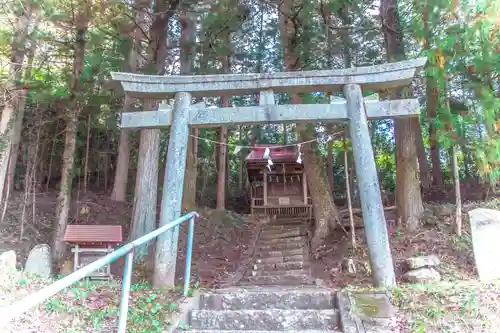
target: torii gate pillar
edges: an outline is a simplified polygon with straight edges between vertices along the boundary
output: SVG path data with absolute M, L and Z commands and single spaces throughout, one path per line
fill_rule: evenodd
M 386 286 L 395 285 L 395 275 L 389 243 L 385 215 L 380 190 L 372 145 L 369 133 L 367 115 L 360 85 L 352 84 L 348 84 L 343 87 L 344 93 L 347 103 L 350 136 L 352 142 L 357 181 L 361 199 L 362 212 L 370 259 L 372 267 L 373 281 L 376 286 Z
M 420 58 L 401 62 L 349 69 L 300 72 L 286 72 L 267 74 L 238 74 L 175 76 L 152 76 L 123 73 L 111 73 L 113 79 L 120 81 L 126 93 L 135 98 L 150 99 L 165 99 L 175 94 L 174 110 L 143 111 L 122 114 L 121 128 L 157 128 L 171 126 L 161 212 L 161 226 L 180 217 L 187 149 L 189 126 L 208 127 L 236 124 L 287 123 L 334 121 L 349 122 L 359 189 L 361 194 L 362 211 L 373 274 L 373 283 L 377 286 L 395 286 L 395 277 L 386 224 L 371 141 L 369 135 L 367 120 L 400 117 L 414 117 L 419 115 L 419 102 L 415 99 L 380 101 L 363 101 L 361 89 L 381 91 L 410 85 L 417 70 L 425 66 L 426 58 Z M 271 102 L 265 105 L 242 107 L 207 108 L 202 105 L 191 105 L 192 95 L 198 97 L 245 94 L 259 92 L 269 101 L 273 91 L 293 93 L 304 92 L 329 92 L 343 90 L 347 100 L 328 104 L 276 105 Z M 154 280 L 156 286 L 173 285 L 177 253 L 178 229 L 157 240 Z
M 175 96 L 175 100 L 173 116 L 168 145 L 167 157 L 161 205 L 160 220 L 160 226 L 165 225 L 181 216 L 182 202 L 184 183 L 184 178 L 187 156 L 187 149 L 189 137 L 189 126 L 188 122 L 192 96 L 186 92 L 178 92 Z M 174 286 L 175 278 L 175 271 L 177 256 L 179 232 L 178 226 L 159 236 L 156 244 L 155 267 L 153 277 L 153 284 L 156 286 L 167 285 Z

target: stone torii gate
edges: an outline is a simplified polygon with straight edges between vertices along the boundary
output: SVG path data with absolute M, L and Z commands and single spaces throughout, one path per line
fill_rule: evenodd
M 267 74 L 233 74 L 178 76 L 158 76 L 122 73 L 111 73 L 113 79 L 120 81 L 126 94 L 134 98 L 164 100 L 175 95 L 174 110 L 164 110 L 123 113 L 121 128 L 158 128 L 171 127 L 168 148 L 160 218 L 160 227 L 180 217 L 189 133 L 189 127 L 214 127 L 233 124 L 291 123 L 338 122 L 348 122 L 352 142 L 356 173 L 361 198 L 362 212 L 373 275 L 374 285 L 379 286 L 395 284 L 395 276 L 374 156 L 369 133 L 367 120 L 398 117 L 414 117 L 419 115 L 419 105 L 416 99 L 376 101 L 364 101 L 361 89 L 379 91 L 410 85 L 416 71 L 425 65 L 426 58 L 365 67 L 335 70 L 292 72 L 282 72 Z M 162 285 L 173 285 L 178 245 L 178 229 L 159 237 L 156 248 L 154 281 Z M 330 92 L 343 91 L 346 100 L 327 104 L 274 105 L 274 92 L 298 93 L 303 92 Z M 261 96 L 260 106 L 210 108 L 198 104 L 192 105 L 193 97 L 249 94 L 259 92 Z

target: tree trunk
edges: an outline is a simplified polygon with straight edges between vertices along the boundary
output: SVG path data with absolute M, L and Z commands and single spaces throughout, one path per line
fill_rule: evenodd
M 302 147 L 304 157 L 303 162 L 307 180 L 308 188 L 311 189 L 311 197 L 315 221 L 314 233 L 311 243 L 312 248 L 316 249 L 323 244 L 330 231 L 334 229 L 337 223 L 340 223 L 340 218 L 327 183 L 324 173 L 324 168 L 321 164 L 318 157 L 314 152 L 314 144 L 309 144 Z M 308 141 L 314 139 L 316 134 L 313 128 L 307 129 L 306 125 L 297 125 L 299 136 L 301 141 Z M 298 104 L 296 99 L 294 104 Z
M 426 85 L 427 116 L 430 120 L 429 129 L 429 136 L 430 156 L 431 164 L 432 184 L 439 186 L 443 185 L 443 172 L 441 166 L 440 151 L 437 138 L 437 130 L 434 122 L 435 122 L 437 115 L 437 111 L 439 100 L 438 84 L 436 79 L 433 75 L 428 74 L 425 81 Z M 423 19 L 424 47 L 425 51 L 430 51 L 430 45 L 431 33 L 429 23 L 429 11 L 432 10 L 429 6 L 425 5 L 423 10 L 422 19 Z M 432 66 L 431 64 L 427 64 L 427 66 Z
M 216 208 L 221 210 L 225 209 L 226 191 L 227 169 L 227 150 L 228 128 L 227 126 L 221 126 L 220 133 L 220 140 L 218 160 L 219 160 L 218 164 L 219 166 L 217 176 L 217 193 Z M 224 73 L 230 73 L 230 64 L 231 42 L 229 32 L 226 32 L 223 41 L 226 53 L 221 57 L 222 69 Z M 221 96 L 221 107 L 229 107 L 229 96 Z
M 416 118 L 412 118 L 412 125 L 414 129 L 415 137 L 415 143 L 419 169 L 420 179 L 421 184 L 425 188 L 429 188 L 432 183 L 432 179 L 430 173 L 429 167 L 425 150 L 420 123 L 418 118 L 414 117 Z
M 396 149 L 396 203 L 398 211 L 399 219 L 408 229 L 413 230 L 418 227 L 419 221 L 423 211 L 423 207 L 419 183 L 417 175 L 417 157 L 415 141 L 415 129 L 410 118 L 396 118 L 394 122 Z M 387 56 L 389 62 L 399 61 L 405 59 L 405 53 L 403 41 L 403 34 L 399 19 L 397 7 L 397 0 L 382 0 L 380 4 L 380 10 L 382 22 L 382 30 L 384 34 L 385 44 Z M 403 89 L 398 89 L 393 96 L 399 98 L 403 97 Z
M 11 191 L 14 183 L 15 168 L 16 169 L 19 153 L 21 134 L 22 134 L 25 108 L 27 95 L 27 90 L 23 89 L 21 95 L 19 96 L 20 100 L 17 108 L 18 112 L 16 118 L 15 128 L 13 132 L 11 153 L 7 179 L 7 183 Z M 30 47 L 28 54 L 26 69 L 24 73 L 24 79 L 26 82 L 30 82 L 32 77 L 32 66 L 36 51 L 37 45 L 36 37 L 31 36 Z M 40 16 L 35 14 L 34 31 L 37 31 Z
M 113 189 L 111 195 L 111 199 L 115 201 L 124 202 L 126 197 L 130 159 L 130 130 L 126 129 L 122 129 L 120 135 L 117 162 Z M 146 29 L 147 23 L 145 19 L 145 9 L 150 7 L 149 1 L 136 0 L 135 8 L 137 8 L 135 20 L 135 28 L 132 33 L 133 44 L 129 54 L 128 65 L 128 72 L 135 73 L 137 71 L 141 57 L 142 47 L 142 41 L 146 39 L 144 32 Z M 124 106 L 124 110 L 129 111 L 135 100 L 125 95 Z
M 130 239 L 134 240 L 152 231 L 156 228 L 156 216 L 158 176 L 159 152 L 160 135 L 159 130 L 153 129 L 146 129 L 140 131 L 140 140 L 137 171 L 137 178 L 135 186 L 134 199 L 132 217 L 133 221 Z M 148 245 L 137 248 L 134 252 L 134 257 L 136 261 L 142 263 L 147 254 Z M 144 104 L 151 107 L 153 103 L 148 102 Z
M 185 75 L 192 74 L 193 66 L 195 55 L 196 31 L 195 25 L 196 19 L 192 12 L 188 10 L 183 10 L 180 15 L 179 19 L 181 27 L 180 46 L 181 44 L 180 71 L 180 75 Z M 188 147 L 185 176 L 183 199 L 183 208 L 186 210 L 194 209 L 196 205 L 196 193 L 197 171 L 197 147 L 198 141 L 195 137 L 190 137 L 188 143 Z M 194 136 L 198 136 L 198 129 L 194 128 L 190 128 L 190 134 Z
M 219 146 L 217 178 L 217 191 L 216 208 L 221 210 L 225 209 L 226 175 L 226 164 L 227 144 L 226 146 L 227 141 L 228 127 L 226 126 L 221 126 L 220 131 L 220 135 L 219 140 L 221 143 Z M 225 102 L 221 105 L 224 107 Z
M 78 117 L 80 109 L 77 97 L 78 93 L 81 88 L 81 76 L 84 66 L 85 44 L 85 38 L 90 17 L 91 3 L 85 1 L 83 8 L 79 8 L 75 20 L 76 24 L 73 67 L 71 79 L 69 86 L 69 98 L 66 110 L 66 133 L 59 195 L 57 199 L 56 214 L 56 224 L 54 227 L 54 232 L 52 253 L 54 262 L 59 264 L 64 257 L 66 248 L 63 239 L 68 219 L 71 200 L 72 183 L 73 179 L 77 129 Z
M 457 148 L 455 143 L 452 148 L 452 163 L 454 180 L 455 190 L 456 211 L 455 214 L 455 231 L 458 236 L 462 236 L 462 205 L 461 198 L 460 183 L 459 168 L 457 154 Z
M 158 174 L 160 134 L 160 129 L 140 129 L 140 141 L 138 159 L 138 166 L 135 189 L 131 238 L 135 239 L 155 229 L 157 216 L 156 211 L 157 203 L 158 181 Z M 148 46 L 147 53 L 148 66 L 154 67 L 157 75 L 165 75 L 165 64 L 167 52 L 166 47 L 167 32 L 169 20 L 172 14 L 168 9 L 165 2 L 157 1 L 154 10 L 155 13 L 150 32 L 150 42 Z M 136 249 L 134 253 L 134 260 L 140 263 L 145 262 L 145 257 L 148 252 L 148 245 L 144 245 Z M 143 103 L 145 110 L 150 110 L 158 107 L 158 103 L 148 100 Z M 168 11 L 168 15 L 159 14 Z
M 311 247 L 315 250 L 322 244 L 335 224 L 335 222 L 340 222 L 337 210 L 332 197 L 328 188 L 328 184 L 324 175 L 324 170 L 314 152 L 312 145 L 308 145 L 303 148 L 304 160 L 304 168 L 311 193 L 311 198 L 314 212 L 315 224 Z M 300 69 L 300 64 L 299 51 L 296 44 L 296 36 L 298 32 L 295 28 L 300 24 L 298 21 L 298 15 L 295 11 L 292 0 L 285 0 L 284 2 L 278 1 L 279 22 L 283 49 L 284 61 L 284 66 L 287 71 L 295 71 Z M 297 125 L 297 131 L 301 140 L 305 141 L 313 139 L 315 136 L 314 130 L 309 131 L 305 125 Z M 301 104 L 301 99 L 299 95 L 294 94 L 291 96 L 292 104 Z
M 17 128 L 16 123 L 16 118 L 21 118 L 21 125 L 24 112 L 26 93 L 21 83 L 22 75 L 22 70 L 25 54 L 25 46 L 28 36 L 28 32 L 32 14 L 32 5 L 30 1 L 23 1 L 17 5 L 15 28 L 11 46 L 12 47 L 9 72 L 9 78 L 4 101 L 5 105 L 1 115 L 0 125 L 0 203 L 3 203 L 3 197 L 12 147 L 15 132 L 23 128 Z
M 245 158 L 244 151 L 240 149 L 239 154 L 240 160 L 238 174 L 238 189 L 240 193 L 243 191 L 244 187 L 244 166 Z M 239 143 L 241 147 L 244 143 L 243 138 L 243 125 L 239 125 Z

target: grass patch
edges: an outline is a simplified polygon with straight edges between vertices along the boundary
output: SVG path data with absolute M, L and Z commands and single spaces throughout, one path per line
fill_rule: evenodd
M 481 283 L 477 281 L 463 281 L 457 282 L 446 281 L 434 284 L 427 284 L 403 285 L 387 291 L 392 299 L 392 303 L 398 311 L 396 320 L 399 332 L 426 333 L 495 333 L 500 331 L 500 281 L 489 283 Z M 382 289 L 363 289 L 349 288 L 348 292 L 371 291 L 382 291 Z
M 83 280 L 55 295 L 43 303 L 38 310 L 24 314 L 21 318 L 12 321 L 9 332 L 20 332 L 29 331 L 59 333 L 77 333 L 82 332 L 89 333 L 107 331 L 116 331 L 118 320 L 121 291 L 121 282 L 116 280 L 100 281 Z M 165 292 L 157 289 L 144 282 L 132 284 L 129 299 L 129 307 L 127 325 L 127 332 L 140 333 L 151 333 L 162 332 L 171 325 L 170 318 L 178 309 L 178 302 L 182 298 L 181 289 L 177 287 Z M 10 299 L 5 303 L 20 299 L 49 284 L 51 280 L 43 280 L 32 277 L 28 278 L 17 272 L 19 276 L 10 286 L 2 286 L 2 300 Z

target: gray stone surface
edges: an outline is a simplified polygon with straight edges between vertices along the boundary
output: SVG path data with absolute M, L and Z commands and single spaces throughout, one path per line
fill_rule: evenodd
M 163 185 L 159 226 L 163 226 L 181 217 L 184 177 L 186 165 L 187 150 L 189 135 L 189 130 L 187 122 L 187 114 L 191 105 L 191 94 L 182 92 L 176 95 L 174 107 L 174 117 L 170 133 L 165 171 L 165 179 Z M 155 267 L 153 278 L 155 285 L 162 286 L 173 286 L 175 281 L 175 274 L 177 258 L 179 231 L 179 227 L 175 227 L 159 236 L 156 242 L 155 263 Z
M 284 239 L 279 238 L 271 239 L 266 239 L 261 241 L 260 244 L 266 245 L 273 244 L 280 244 L 292 242 L 300 242 L 304 240 L 304 237 L 299 236 L 297 237 L 292 237 Z
M 245 106 L 218 108 L 208 108 L 190 107 L 189 112 L 189 124 L 198 127 L 210 127 L 234 124 L 243 124 L 247 125 L 265 123 L 274 123 L 278 124 L 285 123 L 333 121 L 344 121 L 348 119 L 346 101 L 333 104 L 314 104 Z M 420 111 L 418 100 L 414 99 L 398 100 L 372 101 L 366 102 L 367 114 L 368 119 L 381 119 L 395 117 L 405 117 L 418 116 Z M 122 113 L 121 128 L 163 128 L 171 125 L 173 110 L 165 110 L 132 112 Z
M 319 330 L 327 330 L 336 328 L 338 325 L 338 315 L 337 311 L 333 309 L 325 310 L 295 310 L 268 309 L 264 310 L 234 310 L 230 311 L 226 310 L 217 311 L 205 310 L 196 310 L 191 312 L 191 325 L 195 328 L 211 329 L 230 330 L 274 330 L 278 331 L 295 330 L 308 330 L 312 329 Z
M 387 327 L 396 314 L 395 309 L 385 293 L 354 293 L 351 297 L 352 302 L 355 313 L 363 323 L 368 323 L 382 327 Z
M 27 259 L 24 270 L 26 273 L 36 275 L 41 277 L 46 278 L 50 277 L 52 273 L 51 253 L 49 245 L 45 244 L 39 244 L 34 247 L 30 252 Z
M 0 254 L 0 270 L 8 271 L 12 271 L 16 270 L 17 260 L 15 251 L 11 250 L 4 252 Z
M 250 276 L 245 279 L 240 283 L 243 285 L 257 285 L 280 286 L 288 286 L 309 285 L 313 285 L 313 280 L 310 275 L 293 276 L 275 275 L 273 276 Z
M 293 255 L 284 257 L 282 256 L 267 257 L 257 258 L 254 263 L 261 264 L 261 263 L 268 264 L 273 264 L 289 262 L 306 261 L 306 257 L 303 253 L 299 255 Z
M 256 255 L 260 258 L 277 257 L 291 257 L 297 255 L 303 255 L 304 253 L 304 249 L 302 248 L 299 248 L 295 249 L 289 249 L 278 251 L 266 251 L 260 252 Z
M 375 286 L 392 286 L 396 284 L 393 262 L 390 248 L 384 209 L 382 203 L 378 177 L 371 140 L 368 129 L 368 122 L 366 116 L 363 98 L 360 86 L 352 84 L 344 86 L 344 95 L 346 96 L 350 121 L 349 126 L 350 135 L 352 142 L 356 173 L 361 200 L 361 204 L 363 220 L 372 269 L 373 282 Z
M 267 230 L 262 234 L 261 239 L 265 240 L 266 239 L 285 238 L 292 237 L 303 236 L 307 233 L 304 229 L 296 228 L 292 230 Z
M 304 237 L 299 241 L 290 241 L 273 244 L 259 244 L 257 247 L 257 251 L 261 251 L 280 250 L 284 250 L 296 248 L 303 246 L 304 246 L 305 242 L 305 237 Z
M 500 243 L 499 239 L 500 231 L 500 211 L 489 209 L 480 208 L 469 211 L 471 233 L 472 235 L 472 242 L 475 261 L 480 281 L 487 281 L 500 278 Z
M 276 92 L 311 92 L 340 90 L 346 84 L 360 84 L 364 89 L 378 91 L 386 89 L 409 85 L 418 69 L 424 66 L 427 58 L 416 59 L 365 67 L 333 70 L 286 72 L 246 74 L 199 75 L 185 76 L 166 76 L 133 74 L 112 72 L 111 75 L 114 80 L 121 81 L 123 88 L 130 96 L 140 98 L 155 98 L 162 99 L 175 93 L 186 91 L 198 96 L 203 96 L 227 94 L 245 94 L 261 91 L 265 89 L 272 89 Z
M 291 262 L 285 262 L 272 264 L 256 263 L 253 266 L 253 270 L 276 270 L 301 269 L 307 267 L 307 263 L 302 261 L 293 261 Z
M 416 269 L 424 267 L 435 267 L 440 265 L 440 261 L 438 257 L 435 255 L 429 255 L 427 256 L 419 256 L 407 258 L 406 261 L 407 267 L 410 269 Z
M 424 267 L 420 268 L 406 272 L 403 276 L 403 280 L 412 283 L 429 283 L 436 282 L 441 280 L 441 276 L 439 272 L 434 269 L 430 267 Z
M 299 289 L 287 291 L 274 291 L 248 292 L 244 290 L 221 294 L 216 293 L 208 294 L 202 296 L 200 309 L 225 310 L 233 310 L 252 309 L 256 310 L 271 309 L 334 309 L 334 295 L 332 291 L 324 289 L 303 288 L 305 289 Z

